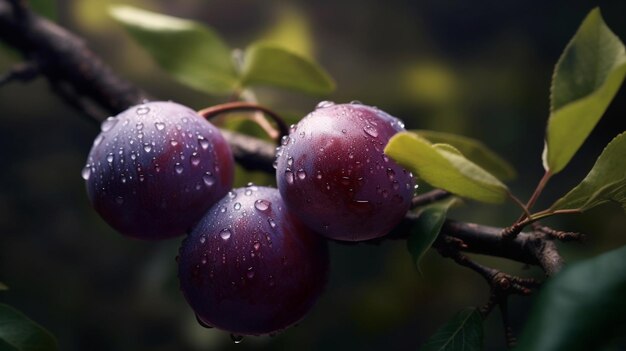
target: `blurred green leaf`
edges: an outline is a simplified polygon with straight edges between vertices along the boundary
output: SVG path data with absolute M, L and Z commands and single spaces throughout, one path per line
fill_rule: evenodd
M 161 67 L 182 83 L 199 90 L 210 93 L 230 93 L 237 87 L 238 78 L 231 54 L 230 49 L 214 31 L 200 23 L 147 11 L 129 6 L 112 6 L 110 10 L 112 17 L 122 24 L 133 37 L 155 60 Z
M 502 180 L 510 180 L 516 177 L 515 169 L 505 160 L 499 156 L 480 141 L 478 140 L 455 134 L 426 130 L 414 130 L 412 131 L 433 143 L 446 143 L 452 145 L 470 160 Z
M 567 194 L 552 205 L 551 209 L 555 210 L 560 209 L 579 209 L 584 211 L 612 200 L 620 203 L 625 212 L 626 210 L 626 168 L 623 161 L 626 160 L 626 131 L 613 139 L 605 148 L 588 174 L 579 185 L 578 185 Z
M 4 283 L 0 282 L 0 291 L 5 291 L 9 289 L 8 286 L 7 287 Z
M 551 111 L 547 126 L 546 145 L 544 152 L 544 168 L 554 174 L 562 170 L 580 147 L 604 113 L 620 87 L 626 74 L 626 55 L 624 46 L 618 37 L 607 27 L 600 14 L 600 10 L 596 8 L 590 12 L 573 38 L 565 49 L 555 68 L 551 90 Z
M 331 93 L 335 89 L 335 84 L 329 75 L 316 63 L 304 57 L 275 45 L 261 43 L 257 43 L 249 47 L 246 51 L 243 67 L 243 72 L 242 85 L 246 86 L 258 84 L 270 85 L 304 92 L 315 95 L 322 95 Z
M 454 316 L 450 321 L 439 329 L 420 349 L 420 351 L 475 351 L 482 350 L 483 340 L 483 319 L 479 312 L 476 308 L 472 307 L 461 311 Z
M 31 8 L 38 14 L 47 18 L 54 21 L 58 18 L 58 13 L 57 2 L 52 0 L 29 0 L 28 3 Z
M 416 134 L 408 132 L 402 132 L 393 136 L 388 143 L 384 152 L 400 164 L 410 170 L 432 186 L 443 189 L 458 195 L 480 201 L 494 203 L 502 202 L 506 198 L 508 190 L 506 186 L 485 170 L 468 160 L 457 150 L 453 152 L 449 146 L 435 146 Z
M 624 300 L 626 293 L 626 245 L 624 247 L 567 267 L 560 273 L 551 279 L 542 290 L 532 310 L 516 351 L 555 351 L 559 350 L 576 351 L 599 350 L 609 345 L 611 338 L 623 333 L 626 327 L 626 304 Z
M 4 304 L 0 304 L 0 342 L 0 346 L 2 350 L 35 351 L 50 351 L 58 349 L 57 341 L 49 332 L 27 317 L 20 312 Z M 11 348 L 5 348 L 5 345 L 9 345 Z
M 262 35 L 260 41 L 285 48 L 304 57 L 313 57 L 313 37 L 306 16 L 294 6 L 290 6 L 286 3 L 280 7 L 277 20 L 273 23 L 275 23 L 266 33 Z
M 425 207 L 419 212 L 419 216 L 411 229 L 410 235 L 407 241 L 407 246 L 420 273 L 421 271 L 419 264 L 424 254 L 431 246 L 436 239 L 445 221 L 448 210 L 450 207 L 458 202 L 457 198 L 452 197 L 430 205 Z

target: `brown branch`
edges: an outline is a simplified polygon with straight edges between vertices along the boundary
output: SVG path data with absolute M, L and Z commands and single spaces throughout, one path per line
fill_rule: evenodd
M 105 118 L 106 114 L 99 115 L 94 109 L 98 107 L 110 114 L 115 114 L 145 100 L 149 95 L 129 82 L 115 74 L 102 60 L 87 47 L 82 39 L 59 26 L 33 13 L 18 0 L 0 0 L 0 40 L 19 50 L 27 62 L 34 62 L 39 69 L 40 74 L 49 80 L 57 93 L 69 103 L 82 111 L 93 119 L 100 121 Z M 513 238 L 505 239 L 501 234 L 503 229 L 462 222 L 447 220 L 434 246 L 448 245 L 461 251 L 503 257 L 525 263 L 541 266 L 548 276 L 559 271 L 563 263 L 557 248 L 548 235 L 540 231 L 529 233 L 523 232 Z M 223 131 L 230 144 L 236 160 L 246 168 L 269 172 L 273 172 L 274 146 L 267 142 L 237 133 Z M 444 192 L 439 190 L 416 198 L 413 202 L 414 206 L 427 205 L 448 195 Z M 417 218 L 410 212 L 395 233 L 406 233 L 395 237 L 391 235 L 384 239 L 400 238 L 410 232 L 406 226 L 411 226 Z

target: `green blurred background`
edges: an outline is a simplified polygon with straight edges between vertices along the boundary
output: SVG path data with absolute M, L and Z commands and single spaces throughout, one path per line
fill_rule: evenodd
M 178 289 L 174 257 L 181 239 L 159 242 L 141 242 L 120 236 L 105 224 L 89 206 L 80 172 L 99 128 L 60 101 L 49 89 L 46 81 L 40 79 L 28 84 L 13 83 L 0 89 L 0 278 L 11 290 L 0 293 L 0 300 L 21 310 L 57 335 L 62 350 L 124 350 L 319 349 L 403 350 L 416 349 L 439 327 L 462 307 L 486 303 L 489 289 L 478 275 L 430 252 L 426 256 L 419 276 L 403 241 L 386 242 L 380 245 L 331 245 L 331 273 L 326 293 L 300 325 L 274 337 L 246 338 L 242 344 L 234 345 L 226 333 L 200 328 Z M 549 103 L 548 92 L 553 65 L 588 11 L 599 4 L 607 23 L 619 37 L 626 39 L 626 1 L 465 1 L 461 0 L 429 1 L 255 1 L 201 0 L 168 1 L 144 0 L 125 3 L 159 12 L 199 20 L 213 27 L 231 46 L 244 48 L 253 40 L 270 37 L 316 58 L 336 80 L 339 89 L 327 98 L 339 102 L 358 100 L 381 108 L 405 121 L 408 127 L 457 133 L 480 139 L 514 164 L 520 176 L 509 185 L 520 198 L 527 199 L 542 174 L 540 158 Z M 143 50 L 106 13 L 110 0 L 56 0 L 56 21 L 81 35 L 115 70 L 158 98 L 175 100 L 197 109 L 225 101 L 228 97 L 208 96 L 182 86 L 163 73 Z M 607 205 L 580 216 L 549 220 L 551 226 L 588 233 L 588 242 L 561 245 L 565 259 L 572 262 L 626 244 L 626 217 L 618 206 Z M 555 177 L 537 206 L 547 206 L 583 178 L 606 143 L 626 128 L 626 91 L 622 89 L 593 133 L 563 173 Z M 290 116 L 304 116 L 321 99 L 273 89 L 257 89 L 260 102 Z M 493 206 L 470 203 L 451 212 L 453 218 L 500 226 L 511 223 L 519 213 L 513 205 Z M 498 310 L 486 321 L 486 350 L 504 349 L 504 338 Z M 541 271 L 505 260 L 477 257 L 479 261 L 524 276 L 541 276 Z M 512 326 L 520 332 L 533 298 L 512 298 Z M 239 173 L 238 181 L 271 184 L 271 177 Z M 0 70 L 6 70 L 19 59 L 4 50 L 0 54 Z

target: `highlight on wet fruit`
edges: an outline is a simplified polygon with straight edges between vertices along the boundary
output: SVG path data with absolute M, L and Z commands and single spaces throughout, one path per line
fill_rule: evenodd
M 326 283 L 328 271 L 328 250 L 326 240 L 311 231 L 287 209 L 277 189 L 250 185 L 246 187 L 235 189 L 210 209 L 182 244 L 178 256 L 180 287 L 185 297 L 202 325 L 228 331 L 233 335 L 233 340 L 240 340 L 237 336 L 272 334 L 280 331 L 301 320 L 313 305 L 321 293 Z
M 154 101 L 132 107 L 114 117 L 110 117 L 101 124 L 101 132 L 95 140 L 82 173 L 86 183 L 89 198 L 94 208 L 109 225 L 124 235 L 142 239 L 162 239 L 181 235 L 187 232 L 209 208 L 226 194 L 232 186 L 234 170 L 234 160 L 229 146 L 217 128 L 188 107 L 172 102 Z
M 339 105 L 323 100 L 316 109 L 291 128 L 289 135 L 284 138 L 275 161 L 277 185 L 286 204 L 305 224 L 318 233 L 333 239 L 349 241 L 361 241 L 384 236 L 403 218 L 409 208 L 414 190 L 413 176 L 383 153 L 385 145 L 394 134 L 405 129 L 400 120 L 375 107 L 367 106 L 357 102 Z

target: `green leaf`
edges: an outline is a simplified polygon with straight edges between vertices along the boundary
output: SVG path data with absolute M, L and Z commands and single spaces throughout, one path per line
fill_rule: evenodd
M 54 21 L 58 18 L 58 13 L 57 2 L 52 0 L 29 0 L 28 3 L 31 8 L 38 14 L 47 18 Z
M 243 67 L 243 72 L 242 85 L 246 87 L 252 85 L 260 84 L 269 85 L 300 91 L 315 95 L 322 95 L 331 93 L 335 89 L 335 84 L 331 78 L 321 67 L 311 60 L 297 54 L 275 45 L 264 43 L 257 43 L 249 47 L 246 51 Z
M 626 304 L 624 300 L 626 293 L 626 245 L 624 247 L 567 267 L 560 273 L 551 279 L 541 291 L 535 304 L 520 340 L 519 346 L 515 351 L 599 350 L 608 345 L 612 337 L 622 334 L 626 327 Z
M 620 204 L 626 212 L 626 166 L 623 164 L 626 159 L 626 131 L 613 139 L 605 148 L 588 174 L 579 185 L 578 185 L 567 194 L 552 205 L 551 209 L 555 210 L 562 209 L 578 209 L 584 211 L 609 201 L 614 201 Z
M 507 187 L 496 178 L 480 167 L 467 159 L 457 150 L 449 146 L 435 146 L 416 134 L 408 132 L 402 132 L 392 136 L 385 149 L 385 153 L 406 168 L 431 185 L 461 196 L 484 202 L 495 203 L 502 202 L 506 198 L 508 191 Z
M 444 143 L 452 145 L 470 160 L 502 180 L 510 180 L 515 178 L 516 174 L 515 170 L 507 161 L 503 159 L 481 142 L 481 141 L 463 136 L 454 134 L 427 130 L 414 130 L 412 131 L 433 143 Z
M 461 311 L 454 316 L 450 321 L 439 329 L 420 349 L 420 351 L 475 351 L 482 350 L 483 340 L 483 319 L 479 312 L 476 308 L 472 307 Z
M 0 304 L 0 349 L 4 350 L 35 351 L 49 351 L 58 350 L 57 340 L 49 332 L 31 320 L 20 312 L 4 304 Z
M 199 90 L 210 93 L 230 93 L 237 87 L 238 79 L 230 49 L 214 31 L 200 23 L 192 21 L 151 12 L 124 5 L 119 6 L 112 6 L 110 12 L 113 18 L 122 24 L 138 43 L 143 46 L 161 67 L 182 83 Z
M 452 197 L 424 207 L 419 213 L 411 230 L 407 243 L 408 248 L 418 269 L 422 273 L 419 264 L 426 251 L 430 248 L 437 237 L 445 221 L 448 210 L 450 207 L 458 202 L 457 198 Z
M 305 15 L 296 7 L 285 3 L 280 6 L 277 18 L 273 25 L 267 32 L 262 35 L 261 41 L 285 48 L 304 57 L 313 57 L 313 37 L 310 26 Z
M 4 283 L 0 282 L 0 291 L 5 291 L 9 289 L 8 286 L 7 287 Z
M 554 175 L 563 169 L 583 143 L 604 113 L 620 87 L 626 74 L 626 51 L 620 39 L 607 27 L 600 14 L 600 10 L 596 8 L 590 12 L 573 38 L 565 49 L 555 68 L 551 90 L 551 111 L 547 126 L 546 145 L 544 152 L 544 168 Z

